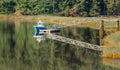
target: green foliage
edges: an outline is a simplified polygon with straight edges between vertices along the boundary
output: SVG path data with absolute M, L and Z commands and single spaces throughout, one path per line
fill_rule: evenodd
M 0 0 L 0 13 L 4 14 L 8 13 L 7 14 L 15 12 L 15 10 L 16 2 L 15 2 L 12 0 Z
M 120 4 L 120 1 L 118 0 L 109 0 L 111 1 L 107 0 L 106 3 L 107 9 L 107 13 L 108 15 L 112 14 L 115 15 L 119 15 L 118 11 L 120 10 L 118 9 Z
M 100 15 L 100 8 L 98 4 L 100 2 L 98 2 L 94 0 L 93 0 L 91 9 L 90 10 L 89 15 L 92 16 L 96 16 Z
M 26 15 L 32 15 L 47 14 L 57 15 L 64 16 L 92 16 L 107 15 L 119 15 L 120 10 L 118 9 L 120 4 L 120 1 L 118 0 L 0 0 L 0 13 L 5 14 L 14 13 L 18 11 L 20 11 L 21 14 Z

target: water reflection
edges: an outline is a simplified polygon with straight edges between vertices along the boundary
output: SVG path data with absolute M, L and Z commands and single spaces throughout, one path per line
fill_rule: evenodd
M 104 58 L 103 59 L 103 63 L 106 65 L 114 67 L 120 68 L 120 60 L 116 59 Z
M 16 23 L 12 21 L 0 21 L 0 61 L 0 69 L 3 70 L 120 70 L 118 69 L 110 66 L 106 66 L 102 64 L 102 59 L 99 55 L 98 56 L 99 52 L 91 50 L 68 44 L 48 39 L 44 40 L 40 43 L 37 43 L 35 39 L 33 38 L 34 30 L 33 26 L 36 25 L 36 22 L 20 22 L 20 24 L 16 26 Z M 69 28 L 62 28 L 60 33 L 59 35 L 67 37 L 78 40 L 80 40 L 96 44 L 99 44 L 99 40 L 97 31 L 93 29 L 85 28 L 67 27 Z M 48 27 L 52 27 L 52 25 L 48 24 L 44 24 L 48 26 Z

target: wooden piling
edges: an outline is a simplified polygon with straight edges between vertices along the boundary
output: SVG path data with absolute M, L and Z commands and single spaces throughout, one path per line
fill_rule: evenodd
M 116 24 L 116 32 L 119 31 L 120 28 L 119 23 L 119 19 Z
M 99 35 L 100 41 L 100 45 L 103 45 L 102 39 L 103 40 L 105 34 L 104 27 L 104 21 L 102 20 L 100 24 Z

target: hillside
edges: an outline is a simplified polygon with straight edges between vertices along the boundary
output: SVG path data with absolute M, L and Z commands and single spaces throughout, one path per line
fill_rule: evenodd
M 52 15 L 67 16 L 92 16 L 109 15 L 118 15 L 116 16 L 120 15 L 120 10 L 117 8 L 120 8 L 120 1 L 118 0 L 39 0 L 41 1 L 37 0 L 0 0 L 0 14 L 9 14 L 13 13 L 11 14 L 22 15 L 33 15 L 48 14 Z

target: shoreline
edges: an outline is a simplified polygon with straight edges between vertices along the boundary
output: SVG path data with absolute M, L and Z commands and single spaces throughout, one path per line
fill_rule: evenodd
M 98 28 L 99 24 L 99 22 L 100 24 L 102 20 L 110 22 L 111 21 L 115 21 L 120 20 L 120 18 L 116 17 L 118 18 L 114 17 L 108 17 L 110 18 L 106 17 L 67 17 L 59 16 L 45 15 L 17 15 L 11 14 L 5 15 L 7 14 L 3 15 L 5 14 L 0 14 L 0 20 L 5 20 L 20 21 L 25 21 L 23 20 L 28 21 L 39 21 L 40 20 L 44 22 L 56 23 L 66 25 L 74 25 L 86 27 L 86 26 L 91 28 L 95 28 L 96 29 L 97 28 L 98 30 L 99 26 Z
M 73 22 L 76 23 L 80 23 L 93 22 L 98 22 L 102 20 L 107 21 L 113 21 L 120 20 L 120 17 L 110 17 L 112 16 L 108 17 L 103 17 L 105 16 L 101 17 L 69 17 L 59 16 L 45 15 L 15 15 L 11 14 L 7 15 L 8 14 L 3 15 L 5 14 L 0 14 L 0 19 L 5 20 L 40 20 L 49 22 L 53 21 L 54 23 L 55 21 L 58 22 L 56 21 L 60 22 L 61 20 L 61 24 L 63 20 L 64 22 L 62 23 L 65 23 L 69 21 L 71 21 L 73 24 Z

